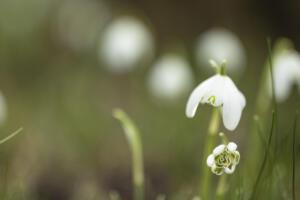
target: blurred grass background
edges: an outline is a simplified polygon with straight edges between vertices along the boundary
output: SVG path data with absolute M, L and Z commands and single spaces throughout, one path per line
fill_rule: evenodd
M 124 108 L 140 127 L 144 151 L 146 180 L 148 199 L 154 199 L 157 194 L 166 194 L 171 198 L 188 199 L 197 193 L 202 148 L 211 109 L 203 105 L 196 118 L 192 120 L 187 119 L 184 113 L 188 93 L 178 99 L 166 102 L 153 98 L 147 87 L 147 75 L 156 59 L 165 52 L 178 47 L 187 57 L 195 76 L 195 85 L 209 76 L 195 64 L 194 51 L 195 41 L 202 32 L 215 26 L 227 28 L 237 34 L 245 47 L 247 58 L 246 71 L 235 82 L 248 99 L 240 124 L 234 133 L 229 133 L 230 139 L 238 143 L 241 154 L 241 164 L 246 160 L 246 151 L 258 147 L 248 146 L 255 112 L 255 103 L 260 78 L 267 55 L 266 37 L 270 36 L 274 39 L 282 36 L 290 38 L 297 48 L 300 43 L 299 15 L 300 3 L 296 1 L 262 0 L 197 1 L 121 0 L 104 1 L 100 0 L 83 1 L 78 8 L 70 9 L 70 17 L 65 22 L 60 18 L 62 6 L 74 5 L 76 1 L 40 0 L 0 0 L 0 89 L 7 101 L 7 119 L 1 127 L 0 137 L 4 137 L 19 127 L 24 127 L 23 133 L 0 147 L 0 187 L 1 199 L 94 199 L 90 195 L 98 199 L 107 199 L 109 191 L 118 191 L 124 199 L 131 199 L 132 194 L 130 168 L 130 155 L 124 135 L 117 121 L 113 119 L 111 112 L 114 107 Z M 106 69 L 98 54 L 98 39 L 111 20 L 122 14 L 132 14 L 140 17 L 150 25 L 155 41 L 155 55 L 151 61 L 126 74 L 113 74 Z M 299 109 L 299 94 L 295 86 L 293 94 L 287 101 L 279 105 L 278 117 L 279 123 L 278 134 L 286 135 L 291 133 L 295 109 Z M 300 150 L 298 133 L 296 141 L 298 154 Z M 100 6 L 85 6 L 90 1 Z M 100 22 L 88 26 L 94 18 Z M 59 29 L 60 26 L 67 27 L 66 32 Z M 295 182 L 299 185 L 299 173 Z M 269 111 L 267 122 L 272 117 Z M 82 25 L 75 23 L 83 19 Z M 255 165 L 260 166 L 260 158 Z M 266 122 L 265 129 L 271 126 Z M 90 18 L 85 16 L 93 12 Z

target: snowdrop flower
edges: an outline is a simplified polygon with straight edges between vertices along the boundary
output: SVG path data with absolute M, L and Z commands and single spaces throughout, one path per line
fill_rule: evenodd
M 294 84 L 298 84 L 300 90 L 300 55 L 297 51 L 293 50 L 283 50 L 279 55 L 275 56 L 273 63 L 274 79 L 274 87 L 277 101 L 282 102 L 286 100 L 290 94 L 293 86 Z M 272 95 L 272 92 L 271 83 L 269 89 L 269 94 Z
M 125 17 L 121 17 L 113 21 L 107 28 L 100 42 L 100 57 L 105 63 L 110 71 L 118 73 L 122 73 L 130 71 L 139 64 L 142 60 L 151 58 L 153 54 L 154 45 L 153 38 L 150 32 L 145 24 L 141 21 L 133 17 L 127 16 Z
M 230 78 L 226 76 L 224 70 L 226 63 L 224 60 L 220 66 L 214 61 L 211 60 L 211 65 L 219 70 L 219 74 L 217 74 L 199 84 L 193 91 L 190 96 L 187 103 L 186 110 L 186 115 L 190 118 L 194 117 L 199 103 L 204 104 L 209 104 L 215 107 L 220 107 L 222 112 L 222 116 L 224 125 L 228 130 L 234 130 L 237 126 L 240 120 L 242 112 L 246 104 L 246 101 L 244 96 L 238 89 Z
M 238 151 L 236 150 L 237 146 L 234 142 L 230 142 L 226 145 L 222 144 L 218 146 L 213 150 L 212 154 L 209 155 L 207 159 L 207 163 L 208 167 L 210 167 L 212 172 L 217 175 L 221 175 L 225 172 L 227 174 L 231 174 L 235 171 L 236 165 L 238 165 L 240 159 L 240 155 Z
M 154 96 L 161 99 L 170 100 L 178 98 L 188 91 L 192 86 L 193 80 L 193 76 L 188 62 L 182 57 L 178 55 L 174 54 L 166 54 L 157 61 L 154 65 L 150 72 L 148 80 L 148 86 L 151 93 Z
M 230 61 L 228 68 L 228 72 L 231 74 L 240 74 L 244 69 L 246 62 L 246 57 L 244 48 L 241 42 L 237 36 L 233 33 L 228 30 L 221 28 L 214 28 L 203 33 L 199 38 L 196 44 L 196 59 L 197 63 L 201 66 L 207 66 L 207 65 L 206 60 L 213 59 L 220 63 L 223 59 Z M 209 69 L 208 67 L 205 68 Z

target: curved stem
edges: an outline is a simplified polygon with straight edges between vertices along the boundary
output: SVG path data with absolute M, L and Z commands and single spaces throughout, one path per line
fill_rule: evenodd
M 1 140 L 0 139 L 0 144 L 2 144 L 6 142 L 18 134 L 24 129 L 22 128 L 20 128 L 8 136 Z
M 200 195 L 204 200 L 208 200 L 210 197 L 211 174 L 209 168 L 205 166 L 206 161 L 206 157 L 209 155 L 213 148 L 215 144 L 220 121 L 220 116 L 218 108 L 214 108 L 213 112 L 212 113 L 211 120 L 208 129 L 207 139 L 206 139 L 203 157 L 202 170 L 201 175 L 202 179 L 201 182 Z
M 139 132 L 138 130 L 132 121 L 126 113 L 119 109 L 118 109 L 114 111 L 114 117 L 120 121 L 123 127 L 129 145 L 131 149 L 132 157 L 132 172 L 133 176 L 134 194 L 134 199 L 137 200 L 143 200 L 144 198 L 144 172 L 142 146 Z

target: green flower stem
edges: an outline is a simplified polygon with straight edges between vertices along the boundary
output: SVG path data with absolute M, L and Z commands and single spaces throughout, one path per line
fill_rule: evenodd
M 219 135 L 220 136 L 223 143 L 223 144 L 227 145 L 229 142 L 228 138 L 226 136 L 223 132 L 220 132 Z
M 226 184 L 227 176 L 228 175 L 224 174 L 220 177 L 218 184 L 216 194 L 216 199 L 218 200 L 222 200 L 227 190 Z
M 119 109 L 118 109 L 114 111 L 114 117 L 120 121 L 122 125 L 125 132 L 126 137 L 131 150 L 132 158 L 132 172 L 133 176 L 134 194 L 134 199 L 137 200 L 143 200 L 144 198 L 144 172 L 143 159 L 142 146 L 139 132 L 133 122 L 125 112 Z
M 202 178 L 201 182 L 200 195 L 203 199 L 204 200 L 208 200 L 210 197 L 211 174 L 211 173 L 209 168 L 205 166 L 206 164 L 206 158 L 210 153 L 212 151 L 216 141 L 218 129 L 219 129 L 220 120 L 220 116 L 218 108 L 214 108 L 213 112 L 212 113 L 211 120 L 208 129 L 208 133 L 205 145 L 203 157 L 203 161 L 201 177 Z

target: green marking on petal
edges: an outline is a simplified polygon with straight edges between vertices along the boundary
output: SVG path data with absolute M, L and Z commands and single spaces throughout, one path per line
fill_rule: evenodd
M 212 105 L 215 105 L 216 99 L 216 97 L 215 96 L 211 96 L 208 98 L 208 102 Z
M 216 167 L 212 167 L 212 169 L 211 169 L 214 174 L 219 175 L 223 174 L 224 170 L 224 168 L 215 166 Z

